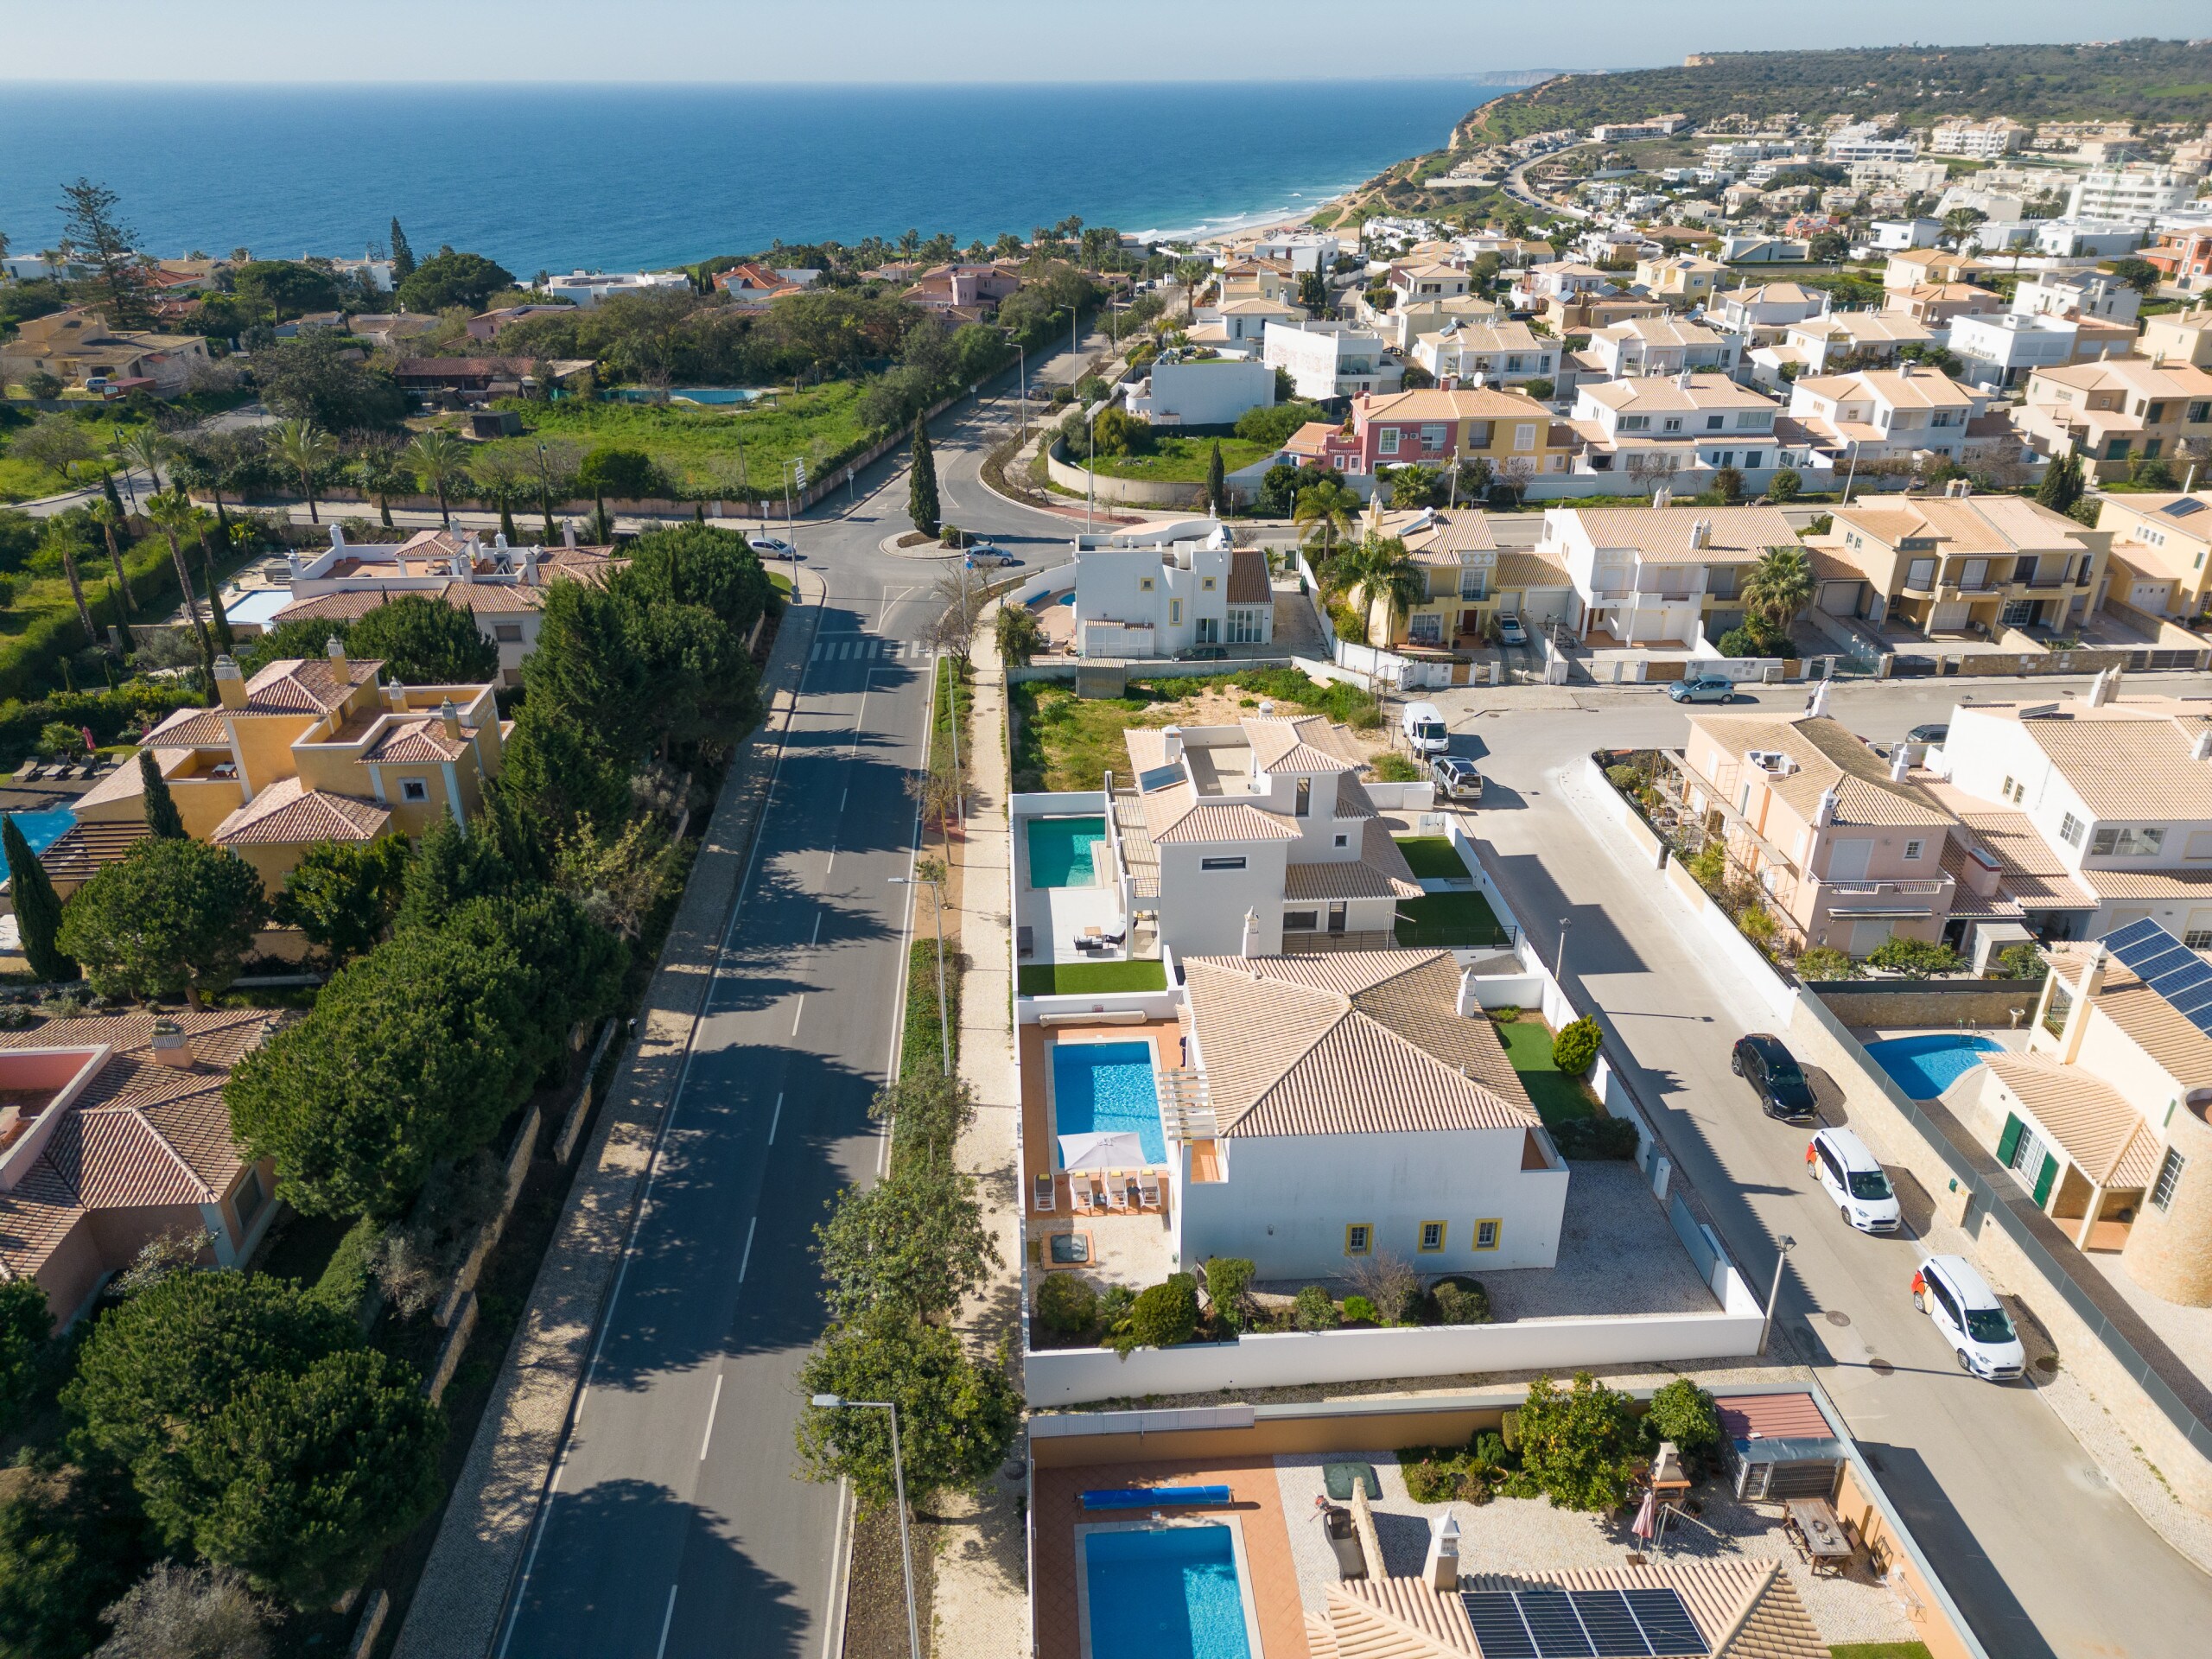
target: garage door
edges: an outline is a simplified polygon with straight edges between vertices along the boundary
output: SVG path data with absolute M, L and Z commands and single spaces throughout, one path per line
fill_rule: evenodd
M 2127 603 L 2136 607 L 2156 614 L 2164 614 L 2171 584 L 2164 582 L 2138 582 L 2131 585 Z
M 1936 603 L 1932 608 L 1929 631 L 1933 632 L 1957 632 L 1965 628 L 1970 618 L 1970 605 L 1966 602 Z
M 1531 589 L 1525 594 L 1523 623 L 1533 629 L 1544 627 L 1564 620 L 1571 588 Z
M 1825 613 L 1842 617 L 1857 616 L 1860 598 L 1861 584 L 1849 582 L 1835 582 L 1823 584 L 1821 591 L 1820 609 Z

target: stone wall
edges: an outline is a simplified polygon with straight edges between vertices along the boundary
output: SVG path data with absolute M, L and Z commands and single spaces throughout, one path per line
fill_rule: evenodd
M 1885 982 L 1857 981 L 1821 982 L 1807 986 L 1846 1027 L 1889 1028 L 1914 1027 L 1939 1027 L 1964 1026 L 2004 1027 L 2023 1025 L 2032 1016 L 2040 992 L 2040 981 L 1936 980 Z

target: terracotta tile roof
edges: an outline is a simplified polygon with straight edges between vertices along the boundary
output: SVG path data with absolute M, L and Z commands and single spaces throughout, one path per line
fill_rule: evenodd
M 1572 579 L 1563 563 L 1543 554 L 1532 551 L 1501 553 L 1494 568 L 1494 590 L 1504 590 L 1570 587 Z
M 1146 793 L 1141 798 L 1149 835 L 1154 844 L 1207 842 L 1287 841 L 1300 839 L 1300 832 L 1280 818 L 1250 804 L 1202 796 L 1187 782 Z
M 1260 549 L 1242 549 L 1232 550 L 1226 594 L 1227 603 L 1237 605 L 1271 603 L 1272 596 L 1266 554 Z
M 1451 953 L 1389 950 L 1254 958 L 1186 958 L 1188 1001 L 1193 1033 L 1222 1135 L 1318 1135 L 1532 1128 L 1541 1123 L 1488 1020 L 1457 1014 L 1459 971 Z
M 2212 1084 L 2212 1039 L 2117 959 L 2107 956 L 2106 978 L 2095 998 L 2095 1009 L 2107 1017 L 2155 1063 L 2186 1090 Z M 2077 985 L 2090 944 L 2078 942 L 2046 947 L 2046 955 L 2069 985 Z
M 39 854 L 40 862 L 50 877 L 57 881 L 83 883 L 99 870 L 121 861 L 137 844 L 152 833 L 143 821 L 117 823 L 96 822 L 75 823 Z
M 487 583 L 455 580 L 448 583 L 441 595 L 447 604 L 479 614 L 522 613 L 543 610 L 545 601 L 546 588 L 520 583 Z
M 1262 772 L 1268 774 L 1302 772 L 1342 772 L 1357 769 L 1358 763 L 1343 753 L 1330 722 L 1320 715 L 1279 719 L 1247 719 L 1241 722 Z
M 156 747 L 229 747 L 231 739 L 224 712 L 219 707 L 212 709 L 181 709 L 172 713 L 148 734 L 148 744 Z
M 2094 1183 L 2101 1186 L 2146 1187 L 2154 1175 L 2158 1160 L 2159 1137 L 2120 1090 L 2079 1065 L 2063 1065 L 2040 1055 L 2003 1053 L 1991 1056 L 1981 1063 L 2050 1134 L 2067 1156 Z
M 2143 870 L 2088 867 L 2079 872 L 2077 879 L 2093 891 L 2101 901 L 2153 899 L 2202 900 L 2212 897 L 2212 868 L 2177 868 Z
M 1370 796 L 1351 772 L 1339 774 L 1335 814 L 1338 819 L 1376 817 L 1379 812 Z
M 345 660 L 342 668 L 327 658 L 282 659 L 270 663 L 246 682 L 246 714 L 327 713 L 341 705 L 353 689 L 375 681 L 384 665 L 381 660 Z
M 1769 1438 L 1831 1438 L 1833 1431 L 1811 1395 L 1802 1392 L 1716 1396 L 1715 1402 L 1725 1435 L 1730 1439 Z
M 1654 376 L 1611 381 L 1580 388 L 1580 393 L 1616 410 L 1674 411 L 1753 408 L 1779 408 L 1778 400 L 1732 381 L 1726 373 L 1697 372 L 1688 375 L 1689 385 L 1685 388 L 1678 376 Z M 1731 435 L 1763 437 L 1766 435 L 1738 433 Z
M 1494 389 L 1451 391 L 1426 389 L 1366 398 L 1361 405 L 1364 420 L 1408 421 L 1450 421 L 1471 419 L 1548 418 L 1546 407 L 1524 392 Z
M 1693 714 L 1692 724 L 1706 730 L 1726 753 L 1738 759 L 1751 750 L 1783 753 L 1796 763 L 1796 769 L 1784 775 L 1762 772 L 1757 775 L 1777 796 L 1809 820 L 1827 790 L 1837 790 L 1836 823 L 1865 825 L 1947 825 L 1954 821 L 1952 813 L 1916 781 L 1893 782 L 1887 765 L 1839 721 L 1828 717 L 1779 718 L 1764 714 Z
M 1427 512 L 1428 526 L 1403 536 L 1409 550 L 1421 556 L 1443 553 L 1495 550 L 1498 544 L 1486 513 L 1462 509 Z
M 306 619 L 328 619 L 353 620 L 384 605 L 399 589 L 370 588 L 325 594 L 295 600 L 276 612 L 272 620 L 277 623 Z
M 1933 537 L 1942 543 L 1940 552 L 1956 554 L 2005 554 L 2027 551 L 2088 552 L 2090 544 L 2080 539 L 2081 525 L 2034 501 L 2017 497 L 1979 496 L 1974 497 L 1909 499 L 1885 505 L 1878 511 L 1839 510 L 1834 516 L 1839 525 L 1852 525 L 1893 547 L 1901 537 Z
M 2122 705 L 2100 710 L 2080 709 L 2019 721 L 2022 729 L 2042 749 L 2091 812 L 2100 819 L 2177 819 L 2212 817 L 2212 764 L 2190 758 L 2196 735 L 2212 721 L 2207 715 L 2131 716 Z
M 307 788 L 295 775 L 271 785 L 226 817 L 207 837 L 214 845 L 308 845 L 325 840 L 359 842 L 372 841 L 389 828 L 391 814 L 378 803 Z
M 1795 528 L 1777 508 L 1757 506 L 1707 508 L 1706 507 L 1567 509 L 1594 547 L 1635 549 L 1644 563 L 1711 563 L 1754 562 L 1770 548 L 1798 546 Z M 1705 546 L 1693 546 L 1693 531 L 1700 522 L 1709 526 Z
M 1419 897 L 1423 891 L 1383 820 L 1371 815 L 1371 807 L 1362 831 L 1361 856 L 1356 860 L 1288 864 L 1286 870 L 1284 897 L 1288 900 Z
M 439 716 L 435 713 L 394 717 L 381 739 L 362 756 L 367 761 L 397 763 L 436 764 L 455 760 L 468 751 L 476 728 L 464 727 L 459 738 L 448 734 Z
M 143 794 L 143 779 L 135 753 L 99 779 L 92 788 L 75 798 L 73 806 L 79 809 L 137 799 Z M 189 750 L 165 747 L 153 750 L 157 768 L 165 778 L 179 764 L 188 757 Z

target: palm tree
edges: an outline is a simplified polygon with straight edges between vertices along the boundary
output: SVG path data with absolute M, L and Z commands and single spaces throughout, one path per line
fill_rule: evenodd
M 138 427 L 124 440 L 120 447 L 126 459 L 143 466 L 149 475 L 152 491 L 157 493 L 164 487 L 159 468 L 170 454 L 175 446 L 151 425 Z
M 1746 607 L 1769 621 L 1779 632 L 1785 633 L 1810 603 L 1814 594 L 1814 579 L 1808 558 L 1802 548 L 1785 546 L 1768 549 L 1741 584 L 1740 596 Z
M 332 438 L 303 417 L 284 421 L 276 429 L 271 447 L 281 461 L 297 476 L 310 509 L 311 522 L 320 524 L 315 490 L 315 476 L 337 455 L 337 445 Z
M 1331 562 L 1326 578 L 1335 591 L 1344 594 L 1360 593 L 1370 629 L 1370 642 L 1387 645 L 1394 639 L 1395 621 L 1429 597 L 1424 569 L 1408 556 L 1402 539 L 1370 537 Z M 1384 608 L 1384 627 L 1378 640 L 1373 630 L 1374 612 L 1378 604 Z
M 389 497 L 392 494 L 409 491 L 415 481 L 394 450 L 380 445 L 365 453 L 358 465 L 360 486 L 378 502 L 382 526 L 393 528 Z
M 204 661 L 212 663 L 213 656 L 209 633 L 200 616 L 189 572 L 181 551 L 181 537 L 195 531 L 199 510 L 181 493 L 163 493 L 152 498 L 148 505 L 148 516 L 166 537 L 182 594 L 186 613 L 199 639 Z
M 124 527 L 125 520 L 120 507 L 110 499 L 104 498 L 91 504 L 89 512 L 92 521 L 98 524 L 103 532 L 112 573 L 124 614 L 128 617 L 135 614 L 135 597 L 130 588 L 121 555 L 118 531 Z
M 73 512 L 59 515 L 49 521 L 44 539 L 47 545 L 59 556 L 87 643 L 97 643 L 99 637 L 85 598 L 76 556 L 82 549 L 80 521 Z
M 1294 505 L 1294 520 L 1299 526 L 1319 525 L 1323 532 L 1325 557 L 1333 546 L 1333 537 L 1338 533 L 1349 533 L 1359 511 L 1357 494 L 1339 481 L 1332 478 L 1320 480 L 1300 490 Z
M 420 482 L 438 498 L 442 526 L 450 527 L 448 495 L 452 486 L 467 481 L 466 462 L 467 447 L 454 435 L 442 429 L 433 429 L 419 435 L 408 447 L 404 457 Z

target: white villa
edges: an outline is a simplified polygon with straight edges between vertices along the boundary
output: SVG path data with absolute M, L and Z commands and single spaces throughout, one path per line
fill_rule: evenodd
M 1075 598 L 1077 655 L 1099 658 L 1167 658 L 1197 645 L 1265 645 L 1272 639 L 1273 613 L 1266 554 L 1258 549 L 1232 549 L 1228 531 L 1218 525 L 1206 537 L 1160 546 L 1084 538 L 1077 543 Z

